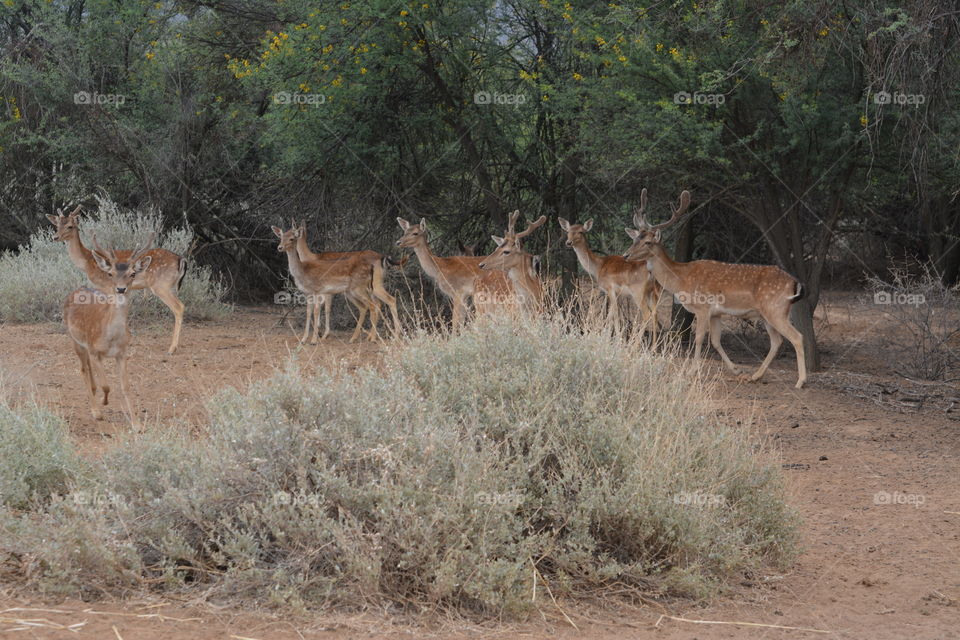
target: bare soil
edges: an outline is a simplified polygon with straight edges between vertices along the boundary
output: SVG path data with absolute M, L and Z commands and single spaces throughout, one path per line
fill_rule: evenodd
M 132 600 L 99 602 L 45 601 L 0 585 L 0 635 L 27 638 L 201 639 L 226 638 L 459 638 L 483 636 L 541 638 L 749 638 L 818 637 L 931 640 L 960 639 L 960 388 L 908 381 L 890 374 L 893 364 L 878 338 L 894 328 L 878 309 L 859 300 L 857 294 L 829 294 L 819 321 L 825 368 L 811 375 L 806 390 L 793 389 L 796 373 L 792 350 L 786 345 L 761 384 L 742 383 L 723 373 L 716 409 L 721 419 L 758 430 L 780 446 L 791 502 L 803 518 L 803 553 L 785 574 L 748 576 L 725 597 L 703 605 L 687 601 L 637 604 L 542 602 L 543 619 L 522 625 L 477 624 L 439 617 L 425 625 L 404 620 L 387 612 L 369 612 L 361 616 L 290 618 L 266 612 L 246 612 L 189 602 Z M 131 380 L 144 421 L 177 421 L 189 430 L 204 423 L 204 405 L 216 391 L 227 386 L 243 387 L 266 376 L 294 353 L 309 366 L 357 366 L 378 361 L 390 344 L 346 344 L 346 330 L 317 346 L 299 347 L 293 327 L 279 324 L 274 309 L 244 308 L 223 323 L 185 326 L 179 354 L 166 355 L 170 326 L 139 328 L 132 351 Z M 75 356 L 60 325 L 0 325 L 0 368 L 16 390 L 36 396 L 66 418 L 81 450 L 93 456 L 108 448 L 114 436 L 128 428 L 115 396 L 103 422 L 91 419 Z M 734 332 L 724 339 L 733 360 L 756 367 L 767 347 L 748 332 Z

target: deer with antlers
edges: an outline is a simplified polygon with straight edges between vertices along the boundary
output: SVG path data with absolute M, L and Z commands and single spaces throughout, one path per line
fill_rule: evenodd
M 90 410 L 95 420 L 102 420 L 102 414 L 97 404 L 97 389 L 103 392 L 102 405 L 107 405 L 110 388 L 107 383 L 102 360 L 106 357 L 113 357 L 117 364 L 124 407 L 134 429 L 141 426 L 128 394 L 127 350 L 131 337 L 127 323 L 129 304 L 128 292 L 139 276 L 149 269 L 153 260 L 149 248 L 153 241 L 155 233 L 138 249 L 133 251 L 104 250 L 97 246 L 95 234 L 92 240 L 96 249 L 92 258 L 103 275 L 98 282 L 109 282 L 109 286 L 101 286 L 97 289 L 82 287 L 70 293 L 63 305 L 63 317 L 67 332 L 72 340 L 81 365 L 81 377 L 89 392 Z
M 546 216 L 542 216 L 532 223 L 522 232 L 515 232 L 515 226 L 520 212 L 517 210 L 509 215 L 507 232 L 504 237 L 492 236 L 497 247 L 492 254 L 483 259 L 479 266 L 486 270 L 499 270 L 507 273 L 517 295 L 519 308 L 539 313 L 543 308 L 543 289 L 533 263 L 533 256 L 523 250 L 520 241 L 546 222 Z
M 423 218 L 419 224 L 411 224 L 399 216 L 397 220 L 404 234 L 396 243 L 400 247 L 413 249 L 424 271 L 452 302 L 453 317 L 452 321 L 455 329 L 462 325 L 467 309 L 467 299 L 471 300 L 479 313 L 491 312 L 502 307 L 504 301 L 509 300 L 513 293 L 510 282 L 503 272 L 484 272 L 479 265 L 485 258 L 473 256 L 460 256 L 442 257 L 434 255 L 429 246 L 427 238 L 426 223 Z
M 295 226 L 286 232 L 275 226 L 271 228 L 279 240 L 278 251 L 287 255 L 289 270 L 298 289 L 308 296 L 306 323 L 301 342 L 306 342 L 310 330 L 311 310 L 314 321 L 314 326 L 310 344 L 318 343 L 320 311 L 321 302 L 325 305 L 331 296 L 342 293 L 358 310 L 358 321 L 349 342 L 354 342 L 360 334 L 367 311 L 371 313 L 371 326 L 367 336 L 371 342 L 377 339 L 377 322 L 379 315 L 379 305 L 374 302 L 372 289 L 373 269 L 369 263 L 356 256 L 338 259 L 317 259 L 307 262 L 299 257 L 297 246 L 302 230 Z M 324 335 L 319 339 L 324 339 L 330 334 L 330 316 L 327 312 Z
M 770 338 L 770 350 L 757 371 L 749 376 L 740 376 L 755 382 L 762 377 L 776 355 L 785 336 L 796 351 L 798 370 L 797 388 L 802 388 L 807 378 L 802 334 L 789 321 L 791 305 L 803 296 L 802 284 L 777 266 L 731 264 L 708 260 L 699 260 L 686 263 L 673 261 L 661 245 L 661 230 L 676 222 L 688 209 L 691 197 L 689 191 L 683 190 L 677 208 L 671 204 L 672 216 L 665 222 L 653 226 L 648 223 L 641 209 L 634 217 L 635 229 L 625 229 L 634 242 L 623 257 L 628 260 L 645 261 L 653 276 L 664 289 L 673 293 L 676 299 L 695 316 L 695 357 L 699 359 L 701 342 L 709 329 L 711 345 L 718 351 L 726 367 L 734 373 L 740 373 L 721 346 L 721 315 L 727 315 L 749 319 L 763 319 Z M 640 201 L 645 203 L 645 188 Z
M 387 291 L 384 286 L 384 273 L 388 265 L 402 267 L 406 260 L 394 264 L 390 258 L 372 250 L 340 252 L 325 252 L 315 253 L 310 250 L 306 236 L 306 222 L 302 220 L 298 223 L 292 221 L 292 227 L 300 229 L 297 241 L 297 253 L 302 262 L 311 262 L 336 259 L 357 259 L 370 265 L 372 272 L 372 293 L 374 298 L 387 304 L 391 312 L 393 324 L 392 331 L 395 338 L 399 336 L 401 327 L 397 307 L 396 298 Z M 325 297 L 324 303 L 327 326 L 329 326 L 330 304 L 330 297 Z
M 657 305 L 663 289 L 653 277 L 645 263 L 629 261 L 618 255 L 602 256 L 595 253 L 589 247 L 586 236 L 593 226 L 593 218 L 589 219 L 582 224 L 572 224 L 563 218 L 559 218 L 560 227 L 567 234 L 566 245 L 573 249 L 581 266 L 597 283 L 608 299 L 608 315 L 607 320 L 616 334 L 620 332 L 620 318 L 618 300 L 618 295 L 627 294 L 631 296 L 641 312 L 643 327 L 650 330 L 652 339 L 656 342 L 659 325 L 657 317 Z M 641 214 L 646 202 L 646 192 L 644 191 L 641 202 Z
M 148 289 L 162 301 L 173 312 L 175 319 L 174 331 L 168 353 L 173 355 L 178 347 L 185 306 L 180 300 L 177 293 L 186 272 L 186 259 L 172 252 L 159 247 L 148 251 L 149 259 L 147 268 L 138 274 L 138 278 L 129 285 L 128 290 Z M 56 227 L 54 239 L 65 243 L 70 258 L 74 265 L 85 273 L 96 289 L 109 289 L 112 285 L 111 279 L 100 267 L 100 263 L 95 253 L 82 244 L 79 231 L 79 216 L 80 206 L 66 216 L 61 209 L 56 215 L 46 215 Z M 118 260 L 130 263 L 131 251 L 115 251 Z

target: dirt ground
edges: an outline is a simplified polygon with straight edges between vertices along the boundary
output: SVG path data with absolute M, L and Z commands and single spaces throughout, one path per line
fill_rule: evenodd
M 724 375 L 717 402 L 720 419 L 758 428 L 781 448 L 790 501 L 803 517 L 803 551 L 795 565 L 783 575 L 760 575 L 738 586 L 731 595 L 703 606 L 685 602 L 636 607 L 564 603 L 542 605 L 543 621 L 521 625 L 475 625 L 463 620 L 438 620 L 430 628 L 416 627 L 375 611 L 356 617 L 294 619 L 174 601 L 43 602 L 0 585 L 0 635 L 27 638 L 201 639 L 226 638 L 460 638 L 484 636 L 510 638 L 751 638 L 818 637 L 932 640 L 960 639 L 960 388 L 911 382 L 888 373 L 891 363 L 878 338 L 893 328 L 878 309 L 845 292 L 827 295 L 819 321 L 825 369 L 811 375 L 806 390 L 793 389 L 796 373 L 792 351 L 786 345 L 761 384 L 745 384 Z M 179 354 L 165 355 L 170 326 L 140 328 L 134 342 L 131 379 L 144 421 L 179 421 L 188 429 L 204 423 L 204 403 L 223 386 L 244 386 L 267 375 L 299 348 L 293 328 L 281 324 L 274 309 L 244 308 L 222 324 L 185 325 Z M 0 367 L 15 390 L 32 392 L 66 418 L 81 449 L 93 455 L 109 447 L 113 436 L 129 428 L 113 401 L 103 423 L 90 419 L 75 356 L 60 325 L 0 325 Z M 345 343 L 346 332 L 339 332 L 330 341 L 299 351 L 300 360 L 319 367 L 341 363 L 349 368 L 375 361 L 389 345 Z M 765 349 L 762 343 L 733 334 L 724 339 L 733 360 L 755 367 Z

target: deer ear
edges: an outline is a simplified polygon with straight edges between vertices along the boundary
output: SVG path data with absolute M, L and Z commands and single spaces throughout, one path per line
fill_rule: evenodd
M 426 231 L 426 222 L 425 218 L 421 218 L 419 225 L 422 231 Z
M 631 239 L 635 240 L 639 237 L 641 233 L 639 230 L 627 227 L 625 230 L 628 235 Z
M 279 228 L 279 227 L 273 226 L 271 228 L 274 233 L 277 237 L 282 237 L 283 233 L 282 229 Z
M 654 233 L 655 242 L 659 243 L 661 241 L 662 233 L 661 235 L 661 230 L 656 230 L 655 235 Z
M 590 231 L 593 225 L 594 220 L 591 218 L 586 221 L 583 225 L 584 229 L 584 231 Z
M 152 261 L 152 256 L 145 256 L 139 260 L 135 263 L 134 268 L 136 272 L 141 272 L 146 270 L 150 265 Z
M 110 264 L 102 255 L 95 251 L 90 251 L 98 267 L 104 272 L 109 273 L 110 271 Z
M 492 235 L 491 237 L 499 248 L 501 246 L 505 243 L 505 238 Z
M 297 226 L 293 228 L 294 233 L 294 237 L 298 238 L 298 239 L 303 236 L 304 232 L 304 228 L 299 226 Z
M 404 219 L 400 217 L 397 217 L 396 219 L 398 223 L 402 230 L 406 231 L 409 227 L 410 223 Z
M 59 223 L 59 216 L 51 214 L 46 214 L 46 218 L 55 225 Z
M 558 221 L 562 230 L 564 231 L 568 231 L 570 226 L 568 221 L 564 218 L 558 218 Z

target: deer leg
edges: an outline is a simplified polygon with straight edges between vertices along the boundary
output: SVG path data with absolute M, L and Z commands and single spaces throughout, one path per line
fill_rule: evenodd
M 611 327 L 612 335 L 616 336 L 620 334 L 619 317 L 619 311 L 616 290 L 612 287 L 607 291 L 608 305 L 607 325 Z
M 775 357 L 783 341 L 783 338 L 779 331 L 778 332 L 768 320 L 764 322 L 770 338 L 770 348 L 765 358 L 758 369 L 753 375 L 749 376 L 748 380 L 752 382 L 759 380 L 763 375 Z
M 309 331 L 311 323 L 311 318 L 313 314 L 312 303 L 308 295 L 306 305 L 306 310 L 305 325 L 303 334 L 299 341 L 302 343 L 306 343 L 308 339 Z
M 392 318 L 392 332 L 394 338 L 398 338 L 400 334 L 400 323 L 396 300 L 384 287 L 383 272 L 382 263 L 379 267 L 375 266 L 373 280 L 372 278 L 373 293 L 376 298 L 384 302 L 389 308 Z
M 321 312 L 321 305 L 325 305 L 328 298 L 323 294 L 317 294 L 313 296 L 313 332 L 310 343 L 313 344 L 317 344 L 319 339 L 320 318 Z M 326 336 L 326 330 L 323 337 L 324 339 Z M 327 314 L 327 319 L 329 318 L 329 314 Z
M 330 323 L 331 311 L 333 298 L 334 296 L 332 295 L 323 294 L 321 300 L 324 311 L 324 332 L 321 339 L 326 339 L 329 335 L 331 330 Z M 319 307 L 318 309 L 318 320 L 319 318 Z
M 701 345 L 703 341 L 709 325 L 709 316 L 705 313 L 700 313 L 695 315 L 694 357 L 696 359 L 700 360 Z
M 796 388 L 801 389 L 805 383 L 807 376 L 805 361 L 805 354 L 802 333 L 793 326 L 789 319 L 789 310 L 781 315 L 771 318 L 770 322 L 778 332 L 784 336 L 793 346 L 796 353 L 798 369 L 798 380 L 796 384 Z
M 91 366 L 89 353 L 79 345 L 74 343 L 75 350 L 80 361 L 82 380 L 87 388 L 89 396 L 90 411 L 95 420 L 102 420 L 102 414 L 97 404 L 96 396 L 97 386 L 96 380 Z
M 368 301 L 371 319 L 370 318 L 371 325 L 368 334 L 368 341 L 375 341 L 379 340 L 378 328 L 377 327 L 381 310 L 379 302 L 373 298 L 369 298 Z
M 452 321 L 454 332 L 458 331 L 463 322 L 464 308 L 464 303 L 462 297 L 458 296 L 453 296 L 453 314 Z
M 119 373 L 121 390 L 124 406 L 133 428 L 138 430 L 142 429 L 139 419 L 129 398 L 128 385 L 128 379 L 127 362 L 126 353 L 116 357 Z
M 732 362 L 723 348 L 721 343 L 722 329 L 720 316 L 713 316 L 710 320 L 710 340 L 711 344 L 718 352 L 725 366 L 732 372 L 736 374 L 740 374 L 740 369 Z
M 348 300 L 355 306 L 358 312 L 358 320 L 353 333 L 349 341 L 351 343 L 355 342 L 362 330 L 362 326 L 366 317 L 368 309 L 367 305 L 361 300 L 355 297 L 348 296 Z
M 150 289 L 173 313 L 175 317 L 175 324 L 171 343 L 167 354 L 173 354 L 177 350 L 181 331 L 185 306 L 179 299 L 177 295 L 170 287 L 170 285 L 157 286 Z

